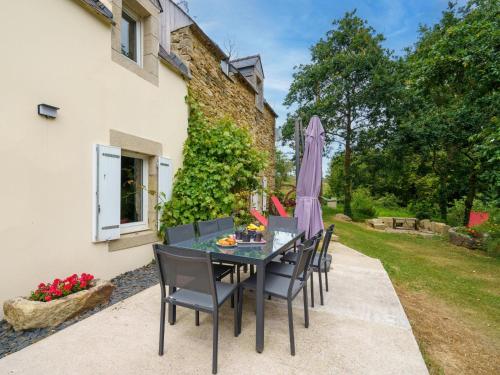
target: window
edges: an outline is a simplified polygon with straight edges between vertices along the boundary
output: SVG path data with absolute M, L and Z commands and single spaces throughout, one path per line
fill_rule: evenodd
M 224 74 L 228 76 L 229 76 L 229 65 L 228 61 L 224 60 L 221 60 L 221 68 Z
M 123 152 L 121 159 L 120 201 L 120 225 L 121 233 L 127 233 L 144 229 L 148 229 L 148 161 L 146 157 L 131 153 Z
M 120 31 L 121 37 L 121 50 L 122 54 L 126 56 L 130 59 L 141 65 L 141 50 L 142 32 L 141 23 L 138 16 L 126 8 L 124 8 L 122 12 L 121 27 Z

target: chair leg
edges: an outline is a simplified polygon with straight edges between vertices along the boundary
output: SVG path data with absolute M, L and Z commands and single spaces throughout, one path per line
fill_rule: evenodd
M 213 312 L 213 358 L 212 369 L 212 373 L 215 374 L 217 373 L 217 369 L 218 349 L 218 311 Z
M 241 332 L 242 328 L 242 317 L 243 305 L 244 289 L 240 287 L 238 289 L 238 309 L 237 307 L 238 313 L 238 336 Z
M 315 308 L 314 307 L 314 274 L 312 271 L 310 279 L 311 281 L 311 307 Z
M 237 282 L 239 285 L 240 281 L 240 268 L 242 268 L 238 265 L 236 266 L 237 278 Z
M 200 325 L 199 320 L 199 310 L 195 310 L 195 325 L 198 326 Z
M 236 302 L 236 308 L 233 309 L 234 319 L 234 336 L 237 337 L 238 335 L 238 308 L 239 304 L 238 289 L 235 289 L 233 293 L 234 298 L 235 296 Z
M 235 309 L 234 308 L 235 306 L 234 303 L 234 294 L 232 294 L 231 297 L 231 308 Z M 230 283 L 233 284 L 234 284 L 234 275 L 233 271 L 230 275 Z
M 250 274 L 251 276 L 255 274 L 255 269 L 253 264 L 251 265 L 250 266 Z
M 304 313 L 305 324 L 305 328 L 308 328 L 309 326 L 309 319 L 308 302 L 307 283 L 304 283 L 303 291 Z
M 291 355 L 294 356 L 295 354 L 295 346 L 294 335 L 293 318 L 292 305 L 292 301 L 288 299 L 288 313 L 289 329 L 290 343 Z
M 325 266 L 325 272 L 324 270 L 325 278 L 325 285 L 327 293 L 329 291 L 328 278 L 328 272 L 326 268 L 326 264 Z
M 244 269 L 244 273 L 247 273 L 248 271 L 248 266 L 246 263 L 243 267 Z
M 320 294 L 320 304 L 323 305 L 324 305 L 323 287 L 322 284 L 322 275 L 320 269 L 318 269 L 319 286 Z
M 164 341 L 165 323 L 166 307 L 166 303 L 162 301 L 161 306 L 160 323 L 160 327 L 159 348 L 159 355 L 162 356 L 164 352 Z

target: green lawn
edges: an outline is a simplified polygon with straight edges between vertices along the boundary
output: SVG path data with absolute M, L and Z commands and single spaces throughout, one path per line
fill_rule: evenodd
M 334 211 L 326 209 L 324 213 L 325 223 L 336 222 L 336 233 L 340 238 L 340 242 L 382 262 L 398 292 L 403 291 L 417 295 L 424 295 L 449 307 L 460 319 L 486 335 L 488 344 L 500 348 L 500 276 L 500 259 L 491 257 L 480 251 L 473 251 L 452 245 L 445 239 L 439 236 L 425 237 L 417 235 L 390 233 L 368 229 L 363 223 L 350 223 L 333 220 Z M 415 321 L 424 321 L 419 317 L 415 317 Z M 407 313 L 412 306 L 405 306 Z M 421 337 L 416 338 L 425 341 L 427 337 Z M 400 297 L 404 306 L 406 300 Z

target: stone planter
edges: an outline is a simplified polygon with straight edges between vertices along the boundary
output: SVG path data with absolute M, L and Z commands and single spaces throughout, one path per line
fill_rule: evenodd
M 464 234 L 459 233 L 455 231 L 455 228 L 450 228 L 448 232 L 450 242 L 455 245 L 465 247 L 471 249 L 477 249 L 481 247 L 481 239 L 472 238 Z
M 115 287 L 110 281 L 96 280 L 91 288 L 48 302 L 32 301 L 23 297 L 18 297 L 4 302 L 3 309 L 6 321 L 13 326 L 15 331 L 38 328 L 54 327 L 100 304 L 107 303 Z

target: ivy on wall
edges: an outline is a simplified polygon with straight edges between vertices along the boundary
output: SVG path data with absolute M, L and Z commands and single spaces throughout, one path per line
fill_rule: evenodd
M 233 214 L 238 218 L 246 217 L 248 213 L 248 202 L 249 192 L 260 189 L 260 182 L 259 175 L 266 166 L 266 154 L 256 149 L 248 130 L 237 126 L 232 120 L 224 119 L 210 124 L 203 114 L 198 103 L 189 96 L 187 100 L 189 108 L 188 137 L 184 145 L 183 156 L 184 156 L 183 167 L 176 173 L 171 201 L 159 205 L 162 211 L 160 232 L 163 233 L 165 227 L 212 219 Z

